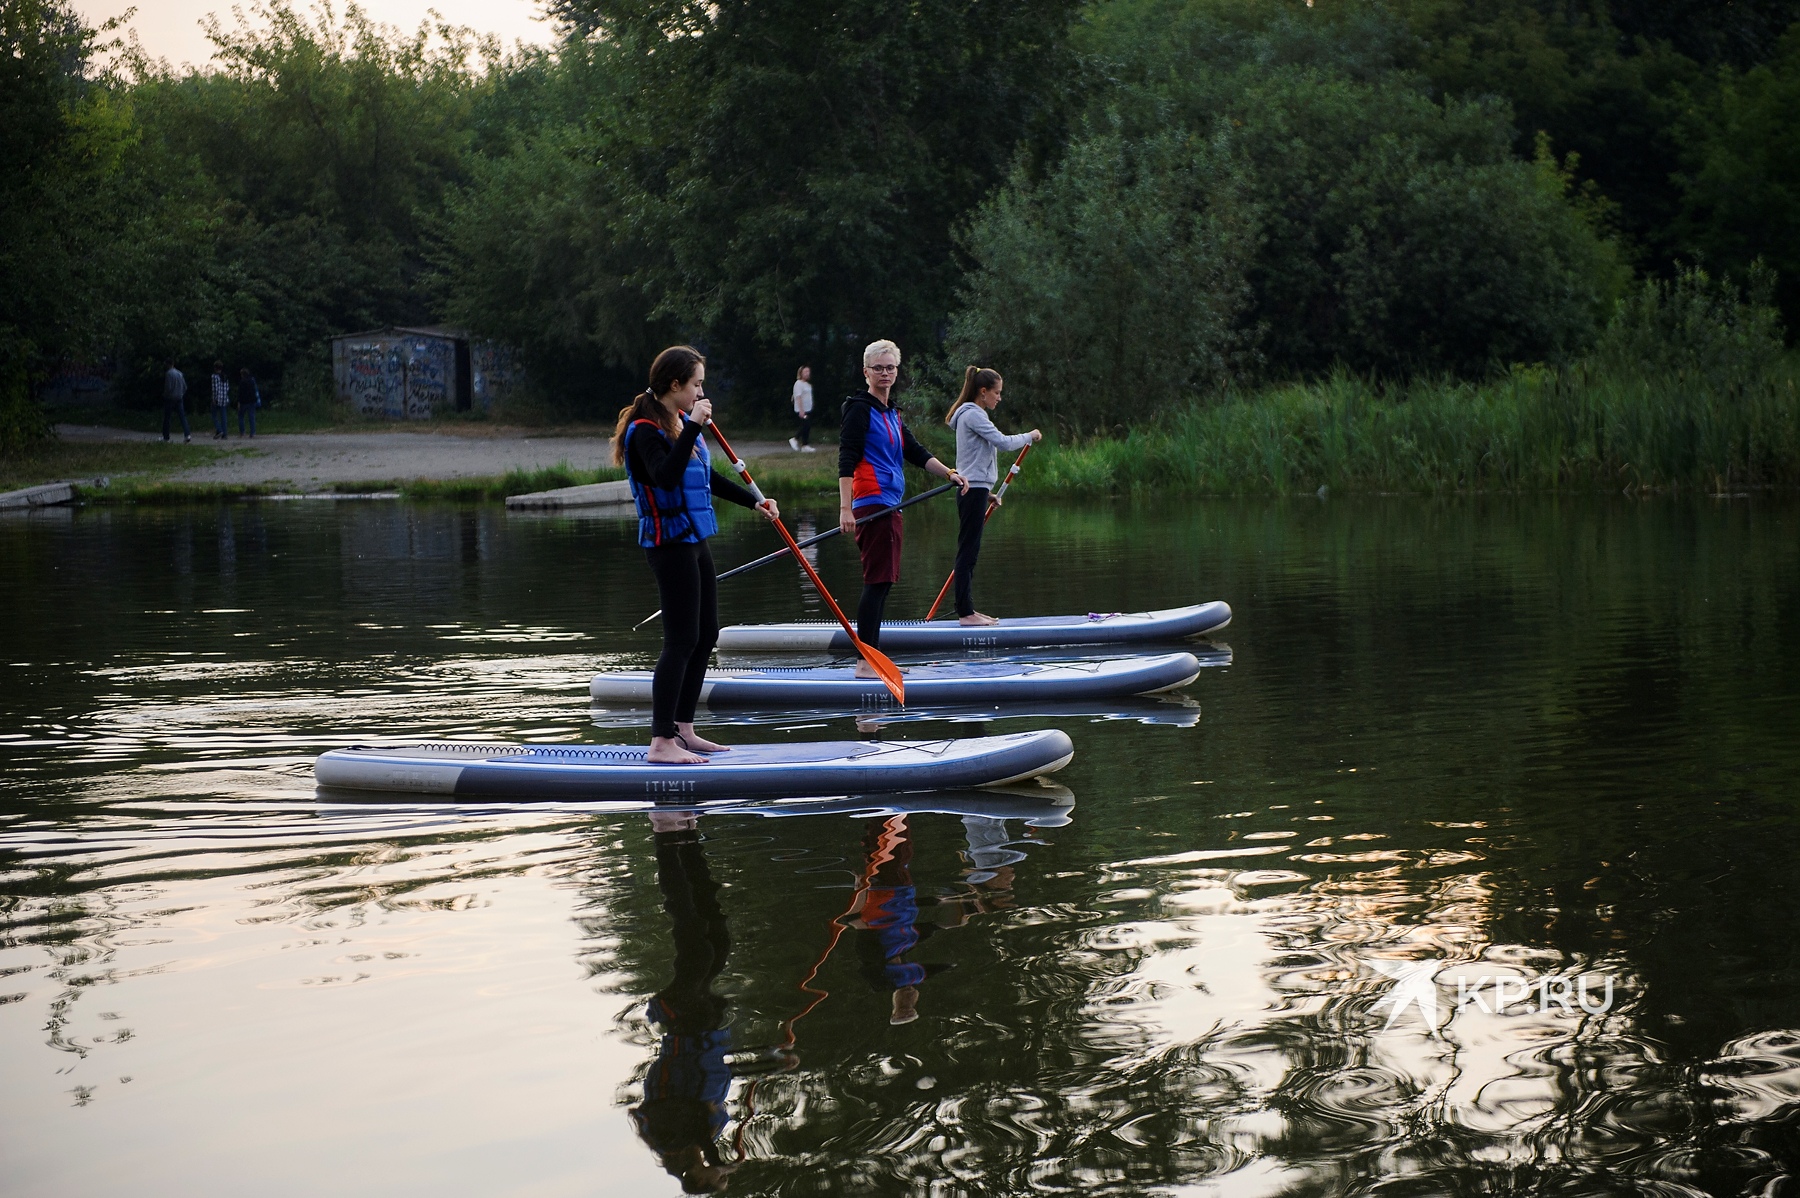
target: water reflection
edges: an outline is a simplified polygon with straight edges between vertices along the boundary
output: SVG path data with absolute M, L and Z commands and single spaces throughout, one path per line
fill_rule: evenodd
M 630 1110 L 636 1129 L 670 1175 L 680 1179 L 686 1193 L 710 1193 L 722 1189 L 733 1168 L 721 1159 L 717 1145 L 727 1123 L 727 1102 L 734 1073 L 728 1059 L 732 1046 L 725 999 L 713 991 L 732 942 L 702 845 L 696 811 L 652 813 L 658 884 L 669 919 L 675 966 L 671 980 L 649 1000 L 647 1016 L 662 1034 L 658 1054 L 643 1080 L 643 1100 Z
M 332 809 L 319 803 L 307 765 L 325 747 L 362 739 L 603 740 L 584 689 L 596 669 L 645 664 L 656 637 L 628 627 L 655 606 L 625 521 L 506 518 L 494 509 L 340 504 L 90 511 L 0 521 L 0 640 L 0 1162 L 11 1194 L 289 1192 L 297 1158 L 308 1188 L 332 1192 L 674 1194 L 668 1164 L 750 1194 L 1478 1194 L 1789 1195 L 1800 1154 L 1800 968 L 1795 959 L 1799 678 L 1800 510 L 1769 506 L 1489 500 L 1020 508 L 996 560 L 1025 602 L 1061 610 L 1162 606 L 1219 593 L 1239 606 L 1232 653 L 1193 685 L 1187 704 L 1036 713 L 1075 737 L 1079 818 L 1061 791 L 707 809 L 697 839 L 669 857 L 642 810 Z M 793 618 L 799 580 L 775 566 L 730 583 L 742 619 Z M 732 729 L 744 741 L 851 735 L 846 717 L 824 711 Z M 908 545 L 947 564 L 955 521 L 920 514 Z M 721 537 L 731 564 L 761 553 L 766 530 L 742 524 Z M 922 614 L 943 574 L 921 567 L 896 603 Z M 854 554 L 820 550 L 827 579 L 854 586 Z
M 861 975 L 877 993 L 891 994 L 890 1025 L 904 1025 L 918 1018 L 920 987 L 934 975 L 953 966 L 943 962 L 927 963 L 914 959 L 915 953 L 937 932 L 965 925 L 975 912 L 1004 909 L 1009 903 L 1013 872 L 1010 863 L 982 871 L 983 879 L 957 894 L 921 896 L 911 874 L 914 845 L 907 815 L 897 815 L 867 823 L 861 845 L 866 857 L 862 880 L 842 923 L 854 930 Z M 1005 842 L 1004 824 L 974 817 L 985 842 L 979 850 L 971 843 L 971 853 L 994 861 Z M 1023 853 L 1011 853 L 1012 860 L 1023 860 Z

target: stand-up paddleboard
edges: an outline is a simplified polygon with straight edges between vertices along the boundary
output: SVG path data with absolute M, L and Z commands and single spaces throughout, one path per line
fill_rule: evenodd
M 706 720 L 708 727 L 790 725 L 805 721 L 843 719 L 847 724 L 853 716 L 858 730 L 929 721 L 984 723 L 996 720 L 1028 720 L 1039 726 L 1075 720 L 1096 723 L 1121 721 L 1175 728 L 1198 727 L 1202 713 L 1201 703 L 1180 694 L 1137 696 L 1095 701 L 1044 701 L 1025 704 L 919 704 L 910 700 L 907 706 L 875 712 L 851 712 L 829 706 L 801 707 L 786 704 L 768 707 L 723 707 L 709 711 Z M 590 723 L 596 728 L 641 730 L 650 724 L 653 712 L 647 703 L 614 703 L 590 708 Z
M 1018 648 L 1065 645 L 1165 642 L 1211 633 L 1225 627 L 1231 619 L 1230 606 L 1222 600 L 1193 606 L 1134 613 L 1091 613 L 1084 615 L 1003 618 L 992 626 L 964 626 L 954 620 L 883 622 L 879 646 L 883 652 L 930 651 L 964 648 Z M 850 651 L 850 641 L 839 625 L 822 622 L 727 626 L 720 633 L 717 648 L 722 651 L 806 650 L 839 653 Z
M 1192 654 L 1180 652 L 1161 655 L 1096 661 L 1041 664 L 986 661 L 949 662 L 910 668 L 904 676 L 908 701 L 919 705 L 1114 698 L 1172 690 L 1193 681 L 1202 667 Z M 840 709 L 887 710 L 896 704 L 880 679 L 856 679 L 853 665 L 799 668 L 719 669 L 708 671 L 699 701 L 708 706 L 834 705 Z M 648 704 L 651 700 L 651 670 L 602 672 L 590 682 L 590 695 L 598 702 Z
M 1001 736 L 918 742 L 814 742 L 736 746 L 697 765 L 649 764 L 644 746 L 546 746 L 450 743 L 342 748 L 326 752 L 315 761 L 315 778 L 321 787 L 475 798 L 517 799 L 654 798 L 665 800 L 863 794 L 1001 785 L 1060 770 L 1073 757 L 1073 746 L 1066 733 L 1054 729 Z
M 902 668 L 977 660 L 1042 665 L 1064 662 L 1089 662 L 1115 658 L 1142 657 L 1146 651 L 1141 647 L 1079 646 L 1051 646 L 1026 649 L 970 649 L 930 652 L 896 653 L 888 655 Z M 853 654 L 837 655 L 803 651 L 754 651 L 715 654 L 715 663 L 720 668 L 763 669 L 777 666 L 800 667 L 852 664 L 857 660 Z M 1231 646 L 1219 641 L 1192 641 L 1178 650 L 1193 654 L 1203 669 L 1228 667 L 1234 663 Z M 1161 652 L 1178 652 L 1176 645 L 1152 649 Z
M 506 800 L 431 797 L 320 787 L 313 806 L 325 811 L 431 812 L 434 816 L 449 811 L 472 816 L 515 810 L 571 810 L 625 814 L 636 812 L 690 813 L 707 818 L 742 815 L 773 818 L 841 815 L 861 818 L 903 814 L 941 814 L 998 819 L 1018 819 L 1032 827 L 1059 827 L 1072 823 L 1073 794 L 1066 788 L 1039 778 L 1015 788 L 935 791 L 895 795 L 808 798 L 695 800 L 607 799 L 596 801 L 535 799 L 524 803 Z

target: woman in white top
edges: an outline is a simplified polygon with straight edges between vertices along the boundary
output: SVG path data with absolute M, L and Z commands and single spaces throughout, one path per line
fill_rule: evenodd
M 968 366 L 959 396 L 945 420 L 957 435 L 956 471 L 967 479 L 967 488 L 958 498 L 960 525 L 955 563 L 955 606 L 961 625 L 992 625 L 998 620 L 975 610 L 972 599 L 972 579 L 986 518 L 989 495 L 999 479 L 997 453 L 1017 450 L 1042 439 L 1039 429 L 1011 436 L 999 432 L 989 415 L 1002 399 L 1003 378 L 993 369 Z
M 817 452 L 809 443 L 810 436 L 811 416 L 813 408 L 813 389 L 810 382 L 811 374 L 810 366 L 803 365 L 799 368 L 792 394 L 793 408 L 798 420 L 798 433 L 789 440 L 790 448 L 796 451 Z

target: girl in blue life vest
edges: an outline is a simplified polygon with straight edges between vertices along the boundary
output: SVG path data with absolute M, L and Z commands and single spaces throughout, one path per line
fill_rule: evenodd
M 714 472 L 702 433 L 713 408 L 704 395 L 705 358 L 690 346 L 676 346 L 661 351 L 650 368 L 649 388 L 621 410 L 613 441 L 613 461 L 625 466 L 639 518 L 639 539 L 658 585 L 663 611 L 664 645 L 653 674 L 651 763 L 703 764 L 706 754 L 728 750 L 696 734 L 693 723 L 707 665 L 719 633 L 715 571 L 707 540 L 718 528 L 712 502 L 714 496 L 760 510 L 771 522 L 780 516 L 774 500 L 759 504 L 748 490 Z

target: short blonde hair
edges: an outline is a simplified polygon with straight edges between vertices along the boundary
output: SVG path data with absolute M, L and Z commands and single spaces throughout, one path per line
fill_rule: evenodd
M 882 339 L 867 344 L 863 352 L 863 364 L 865 368 L 872 365 L 874 359 L 883 353 L 891 353 L 895 357 L 897 365 L 902 359 L 900 348 L 892 340 Z

